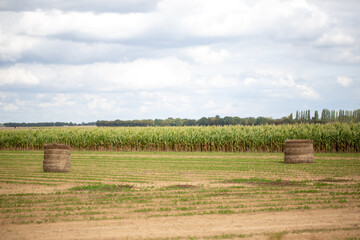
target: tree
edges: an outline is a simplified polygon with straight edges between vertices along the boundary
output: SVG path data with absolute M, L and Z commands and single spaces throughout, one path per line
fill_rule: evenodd
M 235 123 L 234 118 L 230 117 L 226 116 L 228 117 L 224 117 L 223 122 L 224 125 L 234 125 Z
M 156 127 L 157 126 L 163 126 L 163 124 L 164 120 L 160 119 L 155 119 L 154 123 Z
M 336 111 L 335 110 L 331 110 L 330 119 L 331 122 L 335 122 L 336 118 Z
M 267 123 L 267 119 L 264 117 L 258 117 L 257 119 L 256 117 L 255 125 L 263 125 Z
M 323 109 L 322 112 L 321 117 L 321 121 L 324 123 L 328 123 L 330 120 L 330 111 L 327 109 Z
M 208 119 L 205 117 L 203 117 L 197 121 L 197 125 L 201 126 L 205 126 L 209 125 Z
M 288 118 L 290 124 L 291 123 L 294 121 L 293 118 L 293 114 L 291 113 Z
M 299 122 L 300 118 L 299 113 L 300 112 L 296 111 L 296 117 L 295 118 L 296 122 Z
M 317 109 L 314 114 L 314 121 L 317 122 L 319 121 L 319 115 Z
M 307 110 L 306 115 L 306 120 L 309 124 L 311 121 L 311 115 L 310 110 Z

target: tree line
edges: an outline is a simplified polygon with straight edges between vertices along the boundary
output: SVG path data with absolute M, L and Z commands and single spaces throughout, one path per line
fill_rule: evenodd
M 197 120 L 195 119 L 187 119 L 175 118 L 159 119 L 151 120 L 153 119 L 137 120 L 117 120 L 113 121 L 101 120 L 96 122 L 96 126 L 122 126 L 126 127 L 137 126 L 212 126 L 219 125 L 217 126 L 232 125 L 253 125 L 274 124 L 274 120 L 271 118 L 260 117 L 256 118 L 252 117 L 243 118 L 237 117 L 228 117 L 221 118 L 218 114 L 214 117 L 203 117 Z
M 354 111 L 344 110 L 339 110 L 337 111 L 333 110 L 323 109 L 320 115 L 317 110 L 315 111 L 313 116 L 311 118 L 311 115 L 310 110 L 302 111 L 296 111 L 296 113 L 294 119 L 292 114 L 289 115 L 288 119 L 290 122 L 299 123 L 326 123 L 335 122 L 352 123 L 356 123 L 360 122 L 360 109 L 352 110 Z
M 341 110 L 337 111 L 333 110 L 323 109 L 320 115 L 317 109 L 312 117 L 310 110 L 300 111 L 296 111 L 295 117 L 292 112 L 289 116 L 278 119 L 275 119 L 267 117 L 248 117 L 244 118 L 227 116 L 222 119 L 218 114 L 214 117 L 203 117 L 197 120 L 193 119 L 170 118 L 164 119 L 159 119 L 151 120 L 153 119 L 135 120 L 116 120 L 112 121 L 104 120 L 100 120 L 96 122 L 96 126 L 121 126 L 125 127 L 140 126 L 212 126 L 217 125 L 221 126 L 230 125 L 246 125 L 244 126 L 253 125 L 272 125 L 304 123 L 320 123 L 338 122 L 353 123 L 360 122 L 360 109 L 354 110 L 355 111 Z
M 187 119 L 175 118 L 159 119 L 151 120 L 153 119 L 133 120 L 99 120 L 95 122 L 91 122 L 78 124 L 70 122 L 50 122 L 28 123 L 16 123 L 14 122 L 4 123 L 3 126 L 8 127 L 50 127 L 73 126 L 99 126 L 97 127 L 105 126 L 110 127 L 115 126 L 128 127 L 143 126 L 141 127 L 150 126 L 209 126 L 242 125 L 246 126 L 257 125 L 272 125 L 304 123 L 325 123 L 336 122 L 355 123 L 360 122 L 360 108 L 352 111 L 346 110 L 337 110 L 339 111 L 324 109 L 320 113 L 316 110 L 313 115 L 312 115 L 310 110 L 300 111 L 296 111 L 294 115 L 292 112 L 289 116 L 278 119 L 274 119 L 269 117 L 248 117 L 244 118 L 227 116 L 222 118 L 218 114 L 214 117 L 203 117 L 199 119 Z

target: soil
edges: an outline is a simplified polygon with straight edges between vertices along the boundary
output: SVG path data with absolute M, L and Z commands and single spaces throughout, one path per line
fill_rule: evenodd
M 271 239 L 272 236 L 281 236 L 276 239 L 333 239 L 338 238 L 342 239 L 360 235 L 360 209 L 354 209 L 299 210 L 294 211 L 220 215 L 189 216 L 148 218 L 94 221 L 68 222 L 35 224 L 15 225 L 6 225 L 1 227 L 0 233 L 1 239 L 41 239 L 45 240 L 58 239 L 136 239 L 152 238 L 154 239 L 165 238 L 183 238 L 187 237 L 206 238 L 213 238 L 221 236 L 236 239 L 236 236 L 247 239 Z

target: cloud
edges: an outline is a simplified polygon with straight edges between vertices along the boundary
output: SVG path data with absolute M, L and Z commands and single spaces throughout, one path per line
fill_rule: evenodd
M 81 11 L 75 6 L 80 5 L 86 5 L 82 0 L 72 4 L 68 1 L 47 3 L 43 1 L 37 0 L 34 5 L 38 4 L 46 7 L 35 10 L 20 12 L 0 12 L 0 23 L 2 31 L 0 35 L 0 61 L 31 61 L 61 63 L 73 63 L 78 64 L 105 61 L 122 61 L 126 58 L 131 59 L 148 57 L 158 53 L 154 49 L 184 46 L 187 54 L 197 63 L 206 64 L 218 64 L 228 60 L 231 52 L 229 46 L 223 47 L 219 44 L 215 44 L 223 41 L 234 42 L 238 37 L 245 41 L 250 41 L 249 47 L 254 39 L 263 39 L 275 41 L 285 41 L 291 44 L 296 44 L 296 40 L 302 42 L 310 41 L 316 46 L 327 44 L 351 44 L 355 37 L 338 30 L 330 32 L 333 23 L 323 11 L 310 2 L 303 0 L 292 0 L 288 1 L 272 0 L 241 1 L 227 0 L 223 2 L 202 0 L 188 1 L 174 0 L 152 1 L 152 11 L 138 12 L 127 11 L 113 12 Z M 100 2 L 90 0 L 89 4 L 100 8 Z M 20 5 L 6 1 L 4 5 L 11 5 L 21 9 Z M 129 0 L 121 3 L 125 5 L 132 4 Z M 343 56 L 348 59 L 355 59 L 350 56 Z M 28 0 L 21 1 L 26 5 Z M 111 0 L 110 5 L 116 3 Z M 56 7 L 50 9 L 51 4 Z M 136 4 L 144 1 L 138 0 Z M 170 56 L 177 53 L 173 51 Z
M 319 99 L 320 95 L 317 91 L 310 86 L 305 83 L 300 82 L 294 75 L 290 73 L 282 72 L 271 70 L 261 70 L 245 78 L 242 83 L 245 89 L 249 92 L 257 96 L 261 96 L 269 98 L 293 99 L 297 98 L 304 99 Z
M 166 58 L 164 59 L 140 59 L 127 63 L 105 64 L 95 64 L 89 67 L 89 72 L 94 74 L 98 79 L 103 79 L 105 84 L 99 87 L 102 91 L 110 91 L 114 89 L 120 90 L 123 89 L 154 89 L 175 88 L 187 86 L 190 83 L 191 75 L 188 64 L 175 58 Z
M 357 47 L 352 47 L 340 50 L 340 54 L 336 56 L 333 57 L 336 58 L 336 61 L 339 62 L 345 63 L 356 64 L 360 63 L 360 46 L 355 46 Z
M 299 84 L 295 85 L 297 90 L 299 90 L 301 95 L 306 98 L 315 99 L 319 99 L 320 97 L 320 96 L 315 90 L 310 87 L 305 85 L 304 85 Z
M 226 58 L 230 56 L 229 52 L 226 49 L 222 49 L 218 51 L 214 50 L 212 50 L 210 46 L 202 46 L 198 47 L 194 47 L 186 49 L 186 54 L 193 58 L 194 61 L 201 64 L 213 64 L 222 63 Z
M 30 36 L 69 36 L 81 40 L 98 40 L 96 39 L 110 40 L 132 38 L 136 37 L 143 33 L 152 26 L 155 18 L 151 14 L 135 13 L 127 13 L 123 14 L 115 13 L 102 13 L 96 14 L 92 12 L 65 12 L 58 10 L 37 10 L 33 12 L 22 12 L 18 25 L 13 26 L 15 30 L 20 34 L 24 34 Z
M 38 48 L 38 40 L 31 37 L 14 35 L 9 35 L 2 33 L 0 28 L 0 61 L 8 62 L 14 62 L 18 60 L 22 55 L 24 52 L 34 48 Z
M 159 89 L 185 87 L 189 87 L 191 82 L 191 75 L 189 67 L 187 63 L 175 58 L 165 58 L 163 59 L 139 59 L 132 62 L 106 63 L 99 63 L 79 65 L 57 65 L 51 64 L 47 65 L 39 64 L 20 64 L 6 68 L 0 69 L 0 85 L 11 84 L 22 84 L 33 85 L 41 83 L 42 87 L 56 91 L 72 90 L 83 91 L 100 91 L 107 92 L 123 90 Z
M 20 109 L 22 109 L 25 105 L 25 101 L 19 100 L 19 98 L 18 94 L 9 94 L 5 92 L 0 92 L 0 110 L 1 112 L 1 108 L 4 112 L 5 113 L 15 113 Z
M 188 1 L 174 0 L 172 1 L 163 1 L 159 3 L 159 8 L 160 12 L 166 13 L 175 26 L 181 29 L 185 33 L 191 35 L 213 37 L 236 36 L 252 35 L 257 36 L 261 35 L 270 36 L 277 39 L 306 38 L 317 36 L 326 26 L 328 22 L 328 17 L 315 6 L 303 0 L 293 0 L 289 1 L 271 0 L 245 1 L 228 0 L 224 1 L 210 1 L 204 0 Z
M 49 10 L 54 9 L 58 9 L 66 11 L 78 11 L 85 12 L 89 11 L 98 12 L 144 12 L 152 10 L 156 6 L 157 0 L 120 0 L 122 1 L 114 0 L 107 0 L 105 5 L 103 1 L 95 0 L 79 0 L 75 1 L 71 0 L 54 0 L 50 1 L 46 0 L 19 0 L 15 1 L 11 0 L 4 0 L 0 2 L 0 9 L 10 11 L 32 11 L 38 9 L 44 9 Z
M 348 77 L 344 76 L 339 76 L 337 79 L 337 83 L 341 86 L 346 88 L 350 86 L 352 82 L 352 79 Z
M 64 94 L 60 93 L 62 94 L 56 94 L 52 97 L 50 101 L 41 103 L 38 105 L 42 108 L 46 108 L 61 107 L 70 107 L 75 105 L 76 104 L 75 101 L 71 100 L 71 98 L 69 94 Z
M 174 0 L 159 1 L 153 12 L 95 13 L 91 11 L 85 12 L 39 9 L 35 11 L 29 11 L 18 13 L 8 13 L 14 15 L 20 15 L 20 19 L 12 24 L 12 31 L 30 36 L 64 36 L 84 41 L 105 40 L 109 41 L 131 39 L 142 37 L 152 37 L 156 33 L 161 33 L 161 36 L 170 39 L 180 36 L 185 37 L 218 37 L 241 36 L 270 36 L 275 39 L 302 39 L 318 37 L 328 27 L 329 21 L 326 15 L 313 5 L 304 0 L 281 1 L 277 0 L 258 0 L 253 2 L 247 1 L 226 0 L 222 2 L 203 0 L 188 1 Z
M 256 82 L 257 84 L 257 79 L 251 77 L 247 77 L 243 82 L 244 85 L 247 86 L 255 85 Z
M 20 67 L 12 66 L 12 67 L 0 69 L 0 86 L 5 85 L 37 85 L 41 82 L 40 81 L 33 73 L 25 69 Z
M 351 45 L 355 43 L 355 39 L 351 36 L 341 32 L 332 33 L 330 32 L 331 33 L 326 33 L 318 39 L 316 40 L 315 45 L 318 46 L 347 46 Z
M 14 112 L 18 110 L 19 108 L 17 105 L 13 104 L 5 104 L 3 108 L 5 110 L 3 111 L 10 112 Z

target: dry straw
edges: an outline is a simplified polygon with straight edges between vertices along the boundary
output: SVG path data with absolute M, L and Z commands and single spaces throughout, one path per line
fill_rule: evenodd
M 285 141 L 284 158 L 285 163 L 313 163 L 314 161 L 314 146 L 313 148 L 314 141 L 309 139 L 299 139 L 289 140 L 289 139 Z
M 53 144 L 48 144 L 44 145 L 44 157 L 43 166 L 44 172 L 70 172 L 70 148 L 68 145 L 52 143 Z

